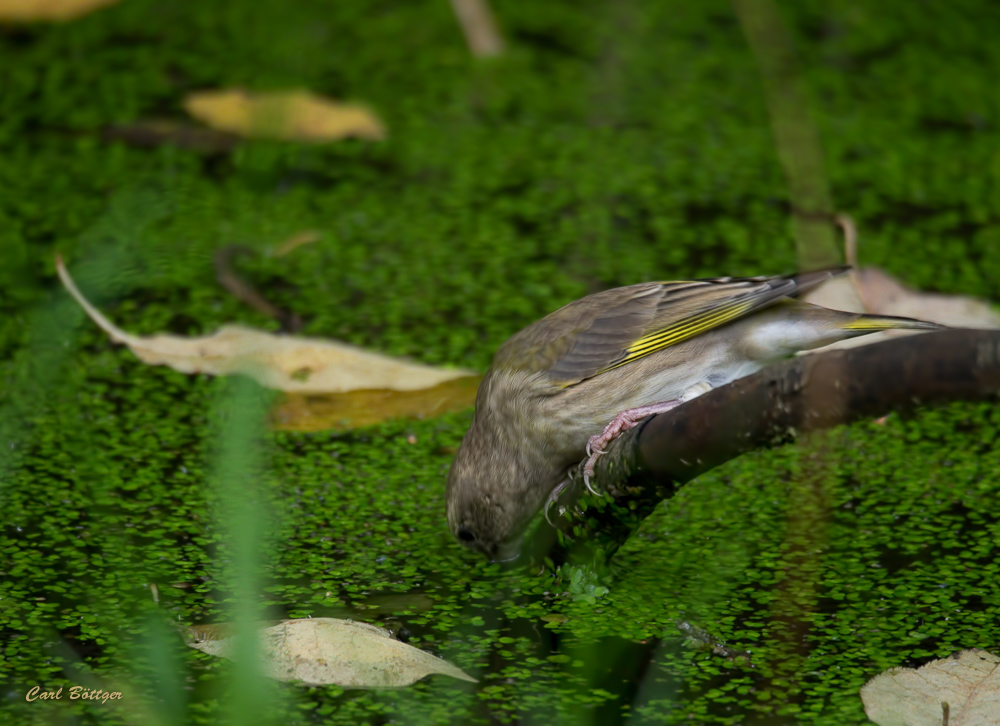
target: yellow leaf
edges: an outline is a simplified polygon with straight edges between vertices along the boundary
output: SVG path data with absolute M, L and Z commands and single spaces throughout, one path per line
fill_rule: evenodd
M 114 4 L 119 0 L 0 0 L 0 21 L 26 22 L 43 21 L 65 21 L 74 19 L 106 6 Z
M 397 688 L 407 686 L 428 675 L 441 674 L 472 682 L 477 681 L 449 662 L 392 638 L 388 631 L 367 623 L 329 618 L 311 618 L 284 621 L 260 629 L 262 652 L 261 670 L 264 675 L 282 681 L 300 681 L 309 685 L 335 684 L 347 688 Z M 225 625 L 191 627 L 186 629 L 185 637 L 188 645 L 209 654 L 232 659 L 233 629 Z
M 362 390 L 337 394 L 288 394 L 272 409 L 272 426 L 279 430 L 308 431 L 354 428 L 371 425 L 386 420 L 400 418 L 422 418 L 438 416 L 450 411 L 461 410 L 473 406 L 481 377 L 477 375 L 448 380 L 433 387 L 414 391 Z
M 383 124 L 371 111 L 360 105 L 336 102 L 301 90 L 253 93 L 239 88 L 191 93 L 184 99 L 184 108 L 192 116 L 213 128 L 249 137 L 316 142 L 324 142 L 350 137 L 378 140 L 383 139 L 386 134 Z
M 133 336 L 116 327 L 84 298 L 73 282 L 61 260 L 57 258 L 56 269 L 64 285 L 93 321 L 107 333 L 114 342 L 127 345 L 143 362 L 155 365 L 167 365 L 183 373 L 206 373 L 214 375 L 245 374 L 267 388 L 302 393 L 336 393 L 364 389 L 388 389 L 400 391 L 412 391 L 436 386 L 446 381 L 471 376 L 472 372 L 458 369 L 448 370 L 397 359 L 338 342 L 278 335 L 239 326 L 226 326 L 210 336 L 187 338 L 164 334 L 147 337 Z

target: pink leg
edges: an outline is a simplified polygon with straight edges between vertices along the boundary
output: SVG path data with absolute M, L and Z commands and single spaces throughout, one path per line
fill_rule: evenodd
M 598 494 L 590 484 L 590 478 L 594 473 L 594 468 L 597 458 L 604 453 L 606 445 L 620 434 L 630 429 L 648 416 L 669 411 L 683 403 L 683 399 L 676 399 L 650 405 L 627 410 L 619 414 L 608 424 L 600 435 L 595 435 L 589 439 L 586 449 L 588 458 L 584 466 L 584 482 L 588 490 L 594 494 Z

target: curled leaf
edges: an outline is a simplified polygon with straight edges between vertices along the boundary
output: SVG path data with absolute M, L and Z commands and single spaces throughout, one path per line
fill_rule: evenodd
M 213 128 L 246 137 L 315 142 L 326 142 L 349 137 L 377 140 L 385 139 L 386 133 L 383 124 L 370 110 L 361 105 L 337 102 L 300 90 L 265 92 L 251 92 L 241 89 L 228 89 L 191 93 L 184 99 L 184 108 L 193 117 Z
M 335 684 L 347 688 L 398 688 L 408 686 L 428 675 L 440 674 L 471 682 L 476 680 L 451 663 L 394 639 L 388 631 L 367 623 L 329 618 L 314 618 L 283 621 L 260 629 L 263 675 L 282 681 L 299 681 L 311 685 Z M 229 626 L 193 626 L 185 632 L 188 645 L 209 654 L 232 659 L 233 633 Z
M 116 327 L 85 299 L 73 282 L 61 260 L 57 258 L 56 267 L 63 284 L 92 320 L 108 334 L 114 342 L 127 345 L 142 361 L 154 365 L 165 365 L 184 373 L 206 373 L 214 375 L 245 374 L 267 388 L 302 393 L 325 393 L 372 389 L 411 391 L 436 386 L 442 382 L 474 375 L 470 371 L 441 369 L 393 358 L 342 343 L 316 339 L 281 336 L 240 326 L 225 326 L 212 335 L 190 338 L 162 334 L 148 337 L 131 335 Z

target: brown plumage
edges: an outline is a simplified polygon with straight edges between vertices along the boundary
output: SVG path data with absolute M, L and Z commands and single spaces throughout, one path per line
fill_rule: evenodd
M 802 350 L 821 346 L 849 337 L 889 329 L 935 329 L 941 326 L 914 320 L 838 312 L 789 299 L 842 272 L 839 268 L 781 277 L 729 278 L 642 284 L 608 290 L 574 301 L 514 335 L 499 349 L 478 391 L 474 418 L 449 471 L 447 486 L 447 518 L 453 534 L 463 543 L 497 560 L 515 556 L 518 536 L 572 466 L 584 457 L 589 439 L 596 438 L 621 412 L 662 402 L 687 400 Z

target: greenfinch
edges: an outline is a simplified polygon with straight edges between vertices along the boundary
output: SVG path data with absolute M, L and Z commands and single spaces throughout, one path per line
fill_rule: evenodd
M 610 439 L 652 414 L 666 411 L 705 392 L 751 374 L 799 351 L 823 346 L 848 338 L 886 330 L 935 330 L 943 326 L 917 320 L 840 312 L 793 299 L 848 268 L 839 268 L 784 276 L 737 278 L 732 277 L 637 284 L 596 293 L 566 305 L 511 337 L 497 352 L 477 391 L 474 418 L 449 470 L 446 491 L 448 524 L 456 539 L 496 561 L 517 557 L 519 535 L 573 466 L 589 454 L 585 475 L 592 473 L 594 461 Z

